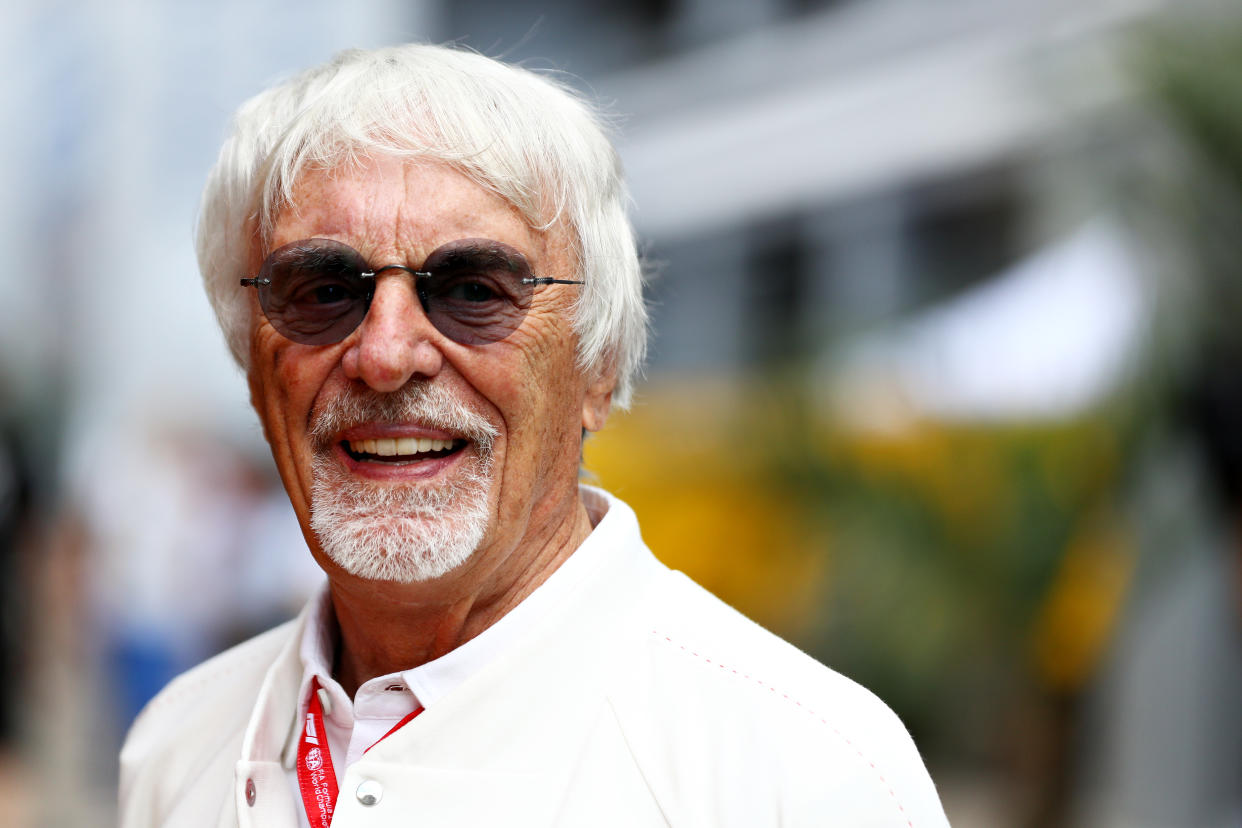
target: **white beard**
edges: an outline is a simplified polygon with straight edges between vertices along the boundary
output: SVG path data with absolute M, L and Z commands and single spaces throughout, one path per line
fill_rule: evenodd
M 473 412 L 440 386 L 412 383 L 394 394 L 353 393 L 339 398 L 313 414 L 311 437 L 317 441 L 312 467 L 311 527 L 326 555 L 346 572 L 365 579 L 412 583 L 437 578 L 464 564 L 478 548 L 488 530 L 492 443 L 497 431 L 480 414 Z M 368 422 L 414 422 L 472 440 L 472 456 L 461 457 L 450 481 L 438 488 L 369 482 L 350 475 L 334 456 L 332 437 L 348 427 Z

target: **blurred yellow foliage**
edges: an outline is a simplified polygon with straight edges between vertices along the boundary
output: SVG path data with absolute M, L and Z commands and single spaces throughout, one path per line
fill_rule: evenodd
M 607 428 L 587 441 L 584 467 L 605 487 L 636 509 L 646 543 L 665 564 L 679 570 L 758 622 L 794 638 L 815 620 L 827 565 L 827 539 L 806 526 L 801 504 L 792 503 L 764 480 L 767 457 L 777 442 L 796 439 L 776 432 L 748 433 L 734 417 L 740 411 L 727 387 L 703 383 L 670 387 L 645 394 L 643 402 L 625 415 L 614 416 Z
M 1114 521 L 1100 520 L 1089 523 L 1073 540 L 1066 551 L 1047 597 L 1033 625 L 1031 647 L 1038 674 L 1051 687 L 1058 690 L 1075 690 L 1085 683 L 1109 639 L 1128 586 L 1134 563 L 1131 546 L 1125 533 Z
M 1116 427 L 1104 417 L 1038 424 L 947 424 L 924 421 L 897 432 L 860 430 L 839 425 L 791 385 L 765 377 L 680 378 L 648 387 L 634 410 L 614 417 L 605 430 L 587 440 L 584 462 L 587 472 L 636 509 L 647 542 L 658 557 L 781 635 L 833 651 L 851 647 L 888 674 L 919 682 L 933 681 L 939 665 L 969 649 L 999 670 L 1020 661 L 1060 690 L 1082 685 L 1103 648 L 1125 591 L 1134 554 L 1120 530 L 1093 519 L 1112 505 L 1123 456 Z

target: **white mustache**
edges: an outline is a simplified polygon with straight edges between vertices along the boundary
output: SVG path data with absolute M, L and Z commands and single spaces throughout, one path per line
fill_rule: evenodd
M 310 435 L 320 450 L 329 448 L 343 430 L 369 423 L 412 423 L 449 432 L 454 435 L 475 442 L 483 456 L 489 455 L 498 431 L 480 414 L 472 410 L 441 386 L 424 382 L 410 382 L 397 391 L 385 394 L 369 391 L 349 391 L 325 403 L 312 412 Z

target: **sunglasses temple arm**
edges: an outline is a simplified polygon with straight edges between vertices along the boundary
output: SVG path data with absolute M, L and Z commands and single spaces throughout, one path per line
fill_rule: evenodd
M 537 278 L 525 278 L 521 280 L 525 284 L 543 285 L 544 284 L 574 284 L 581 285 L 586 283 L 582 280 L 573 280 L 559 279 L 543 277 Z
M 269 286 L 272 282 L 268 279 L 252 278 L 240 278 L 240 285 L 246 287 L 264 287 Z

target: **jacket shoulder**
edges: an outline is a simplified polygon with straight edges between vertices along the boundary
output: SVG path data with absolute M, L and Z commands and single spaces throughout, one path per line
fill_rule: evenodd
M 900 719 L 869 690 L 825 666 L 736 611 L 682 575 L 670 572 L 650 595 L 642 617 L 648 627 L 629 696 L 614 703 L 638 761 L 652 771 L 648 781 L 656 791 L 664 780 L 681 780 L 661 795 L 672 812 L 690 808 L 689 823 L 722 824 L 823 824 L 826 819 L 852 825 L 946 825 L 942 807 L 918 751 Z M 711 813 L 696 812 L 704 804 L 678 801 L 688 779 L 710 792 Z M 736 780 L 748 780 L 742 792 Z
M 265 676 L 292 635 L 295 622 L 291 621 L 228 649 L 175 678 L 147 704 L 131 726 L 120 754 L 120 797 L 122 825 L 137 812 L 164 814 L 179 800 L 188 786 L 196 785 L 214 763 L 227 763 L 226 786 L 232 775 L 232 765 L 241 756 L 241 741 Z M 140 819 L 136 824 L 149 824 L 160 821 Z

